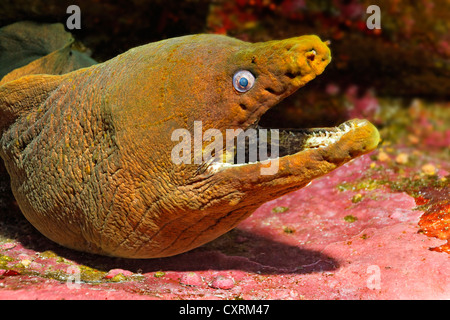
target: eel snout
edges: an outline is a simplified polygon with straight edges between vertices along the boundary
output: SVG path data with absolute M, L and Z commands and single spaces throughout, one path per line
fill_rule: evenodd
M 300 87 L 304 86 L 308 82 L 312 80 L 317 76 L 323 73 L 326 67 L 331 61 L 331 55 L 330 50 L 326 42 L 324 42 L 318 37 L 314 35 L 308 35 L 284 40 L 279 43 L 286 51 L 275 58 L 268 65 L 272 74 L 277 74 L 281 71 L 287 79 L 282 79 L 287 82 L 294 91 Z M 291 94 L 291 90 L 287 90 Z

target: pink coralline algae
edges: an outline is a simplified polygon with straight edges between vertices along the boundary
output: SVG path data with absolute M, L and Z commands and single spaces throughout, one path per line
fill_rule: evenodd
M 231 278 L 224 276 L 216 276 L 211 284 L 211 287 L 219 289 L 229 289 L 233 288 L 234 284 L 234 280 Z
M 350 118 L 373 118 L 379 110 L 380 108 L 379 102 L 374 93 L 369 90 L 360 95 L 358 93 L 358 87 L 355 85 L 351 85 L 347 90 L 345 96 L 349 104 L 348 109 L 348 114 Z

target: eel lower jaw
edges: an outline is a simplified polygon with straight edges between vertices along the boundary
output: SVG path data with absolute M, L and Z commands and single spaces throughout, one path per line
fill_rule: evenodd
M 295 165 L 307 165 L 313 171 L 320 175 L 326 174 L 335 168 L 359 156 L 372 151 L 376 148 L 380 140 L 378 130 L 368 120 L 354 119 L 345 122 L 337 127 L 306 129 L 285 129 L 273 131 L 267 128 L 267 140 L 262 142 L 267 144 L 267 149 L 271 150 L 270 155 L 261 157 L 259 151 L 257 161 L 250 161 L 247 147 L 245 150 L 246 154 L 245 161 L 237 161 L 236 152 L 233 163 L 225 162 L 213 162 L 208 167 L 209 173 L 216 173 L 223 171 L 250 172 L 262 167 L 267 167 L 269 162 L 276 161 L 279 168 L 273 174 L 274 180 L 277 176 L 289 174 L 296 175 Z M 261 143 L 261 135 L 258 135 L 258 147 Z M 253 128 L 263 129 L 254 124 Z M 331 166 L 323 165 L 324 162 L 331 164 Z
M 354 143 L 352 148 L 360 148 L 362 153 L 366 153 L 368 149 L 370 152 L 378 145 L 379 139 L 378 131 L 368 120 L 354 119 L 345 122 L 336 127 L 304 129 L 284 129 L 279 131 L 279 141 L 278 148 L 280 157 L 300 153 L 307 150 L 325 148 L 331 148 L 345 145 L 340 140 L 345 138 L 351 135 Z

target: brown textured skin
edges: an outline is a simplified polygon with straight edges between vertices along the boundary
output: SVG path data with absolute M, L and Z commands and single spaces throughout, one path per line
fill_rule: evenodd
M 0 28 L 0 86 L 8 82 L 16 79 L 22 76 L 32 74 L 63 74 L 81 68 L 90 66 L 97 63 L 86 54 L 77 50 L 84 48 L 80 43 L 76 42 L 70 33 L 65 31 L 64 26 L 58 23 L 52 24 L 38 23 L 30 21 L 22 21 Z M 0 190 L 0 207 L 5 207 L 7 212 L 13 211 L 16 206 L 14 197 L 11 195 L 10 178 L 7 173 L 2 159 L 0 157 Z
M 379 140 L 377 130 L 368 123 L 344 136 L 339 143 L 324 148 L 308 150 L 280 158 L 280 169 L 275 175 L 266 176 L 260 175 L 261 163 L 198 173 L 198 165 L 174 165 L 171 160 L 171 150 L 177 142 L 170 141 L 173 129 L 186 128 L 193 132 L 193 121 L 202 121 L 204 131 L 210 128 L 221 129 L 246 128 L 271 107 L 322 72 L 330 60 L 330 50 L 317 36 L 306 36 L 284 40 L 253 44 L 219 35 L 195 35 L 171 39 L 135 48 L 107 62 L 60 76 L 41 75 L 25 76 L 0 87 L 0 128 L 2 132 L 0 153 L 11 177 L 13 192 L 24 215 L 44 235 L 62 245 L 82 251 L 129 258 L 148 258 L 170 256 L 189 250 L 210 241 L 233 228 L 263 203 L 306 185 L 313 179 L 327 173 L 355 157 L 374 149 Z M 245 94 L 236 92 L 231 81 L 234 72 L 242 69 L 253 71 L 257 79 L 253 88 Z M 313 48 L 317 54 L 313 62 L 306 57 Z

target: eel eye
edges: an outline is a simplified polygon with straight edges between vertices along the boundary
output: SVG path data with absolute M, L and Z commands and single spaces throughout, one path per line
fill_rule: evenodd
M 255 78 L 251 72 L 245 70 L 241 70 L 241 71 L 236 72 L 233 77 L 233 85 L 235 89 L 239 92 L 246 92 L 252 88 L 254 84 L 255 80 Z

